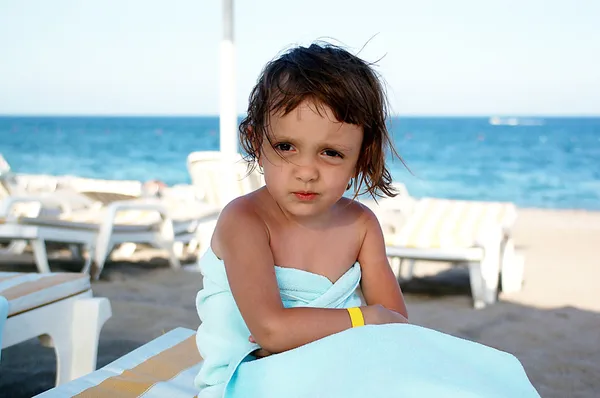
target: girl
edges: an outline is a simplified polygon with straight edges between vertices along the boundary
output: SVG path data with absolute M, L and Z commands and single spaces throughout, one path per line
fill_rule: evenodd
M 198 330 L 197 343 L 204 362 L 196 381 L 201 397 L 270 397 L 361 396 L 366 390 L 371 395 L 410 384 L 405 380 L 399 383 L 392 377 L 385 377 L 389 362 L 404 362 L 405 348 L 410 348 L 410 332 L 406 336 L 407 310 L 400 288 L 387 260 L 382 231 L 374 214 L 358 202 L 343 196 L 352 186 L 355 193 L 394 196 L 391 176 L 385 164 L 386 149 L 394 152 L 386 126 L 386 100 L 381 83 L 369 64 L 339 47 L 315 44 L 293 49 L 267 65 L 251 95 L 247 116 L 239 126 L 240 141 L 251 163 L 260 166 L 267 186 L 231 202 L 222 211 L 208 251 L 200 261 L 205 283 L 197 298 L 197 307 L 202 323 Z M 361 377 L 365 391 L 348 382 L 348 377 Z M 383 328 L 356 328 L 363 325 L 388 325 Z M 392 343 L 378 347 L 392 335 Z M 440 375 L 443 380 L 449 379 L 447 372 Z M 364 300 L 355 292 L 359 286 Z M 377 364 L 369 363 L 369 354 Z

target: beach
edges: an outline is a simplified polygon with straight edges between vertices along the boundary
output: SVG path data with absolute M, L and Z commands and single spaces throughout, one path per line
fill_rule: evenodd
M 600 275 L 600 212 L 577 210 L 545 210 L 521 208 L 514 233 L 517 248 L 524 254 L 526 260 L 524 288 L 519 293 L 501 294 L 499 303 L 481 310 L 472 309 L 467 270 L 440 264 L 419 263 L 416 268 L 417 278 L 403 285 L 411 322 L 491 346 L 514 354 L 522 363 L 530 379 L 542 397 L 600 397 L 600 296 L 596 291 Z M 202 277 L 198 272 L 174 271 L 169 268 L 163 252 L 148 249 L 136 253 L 133 260 L 123 261 L 117 257 L 107 264 L 100 280 L 92 284 L 94 295 L 110 298 L 113 313 L 100 334 L 98 366 L 101 367 L 169 330 L 180 326 L 195 329 L 200 323 L 195 310 L 195 295 L 202 285 Z M 35 339 L 3 350 L 0 366 L 0 397 L 30 397 L 53 386 L 56 366 L 53 349 L 42 347 Z M 0 270 L 35 271 L 32 255 L 26 254 L 19 257 L 1 257 Z M 68 270 L 76 271 L 80 265 L 59 257 L 50 261 L 53 271 Z

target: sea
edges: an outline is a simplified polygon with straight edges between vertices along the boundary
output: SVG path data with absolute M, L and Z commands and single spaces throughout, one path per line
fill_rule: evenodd
M 389 128 L 396 148 L 408 167 L 390 156 L 389 164 L 394 180 L 405 184 L 413 197 L 429 196 L 456 199 L 495 201 L 511 201 L 521 207 L 600 210 L 600 117 L 396 117 L 389 120 Z M 0 151 L 16 173 L 67 175 L 106 179 L 160 180 L 168 184 L 190 183 L 186 166 L 186 157 L 192 151 L 219 150 L 219 117 L 62 117 L 1 116 L 0 121 Z

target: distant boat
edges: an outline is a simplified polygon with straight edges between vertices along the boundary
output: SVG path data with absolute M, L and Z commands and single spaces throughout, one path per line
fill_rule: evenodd
M 505 118 L 496 116 L 489 118 L 489 124 L 494 125 L 507 125 L 514 126 L 518 125 L 518 119 L 516 118 Z
M 515 126 L 541 126 L 545 124 L 543 119 L 528 118 L 508 117 L 504 117 L 494 116 L 489 118 L 489 124 L 492 125 Z

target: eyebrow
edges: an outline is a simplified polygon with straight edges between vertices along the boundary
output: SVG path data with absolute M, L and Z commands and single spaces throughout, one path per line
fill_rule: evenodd
M 327 147 L 341 151 L 349 152 L 353 150 L 354 148 L 341 144 L 330 144 L 332 145 L 328 145 L 324 146 Z

